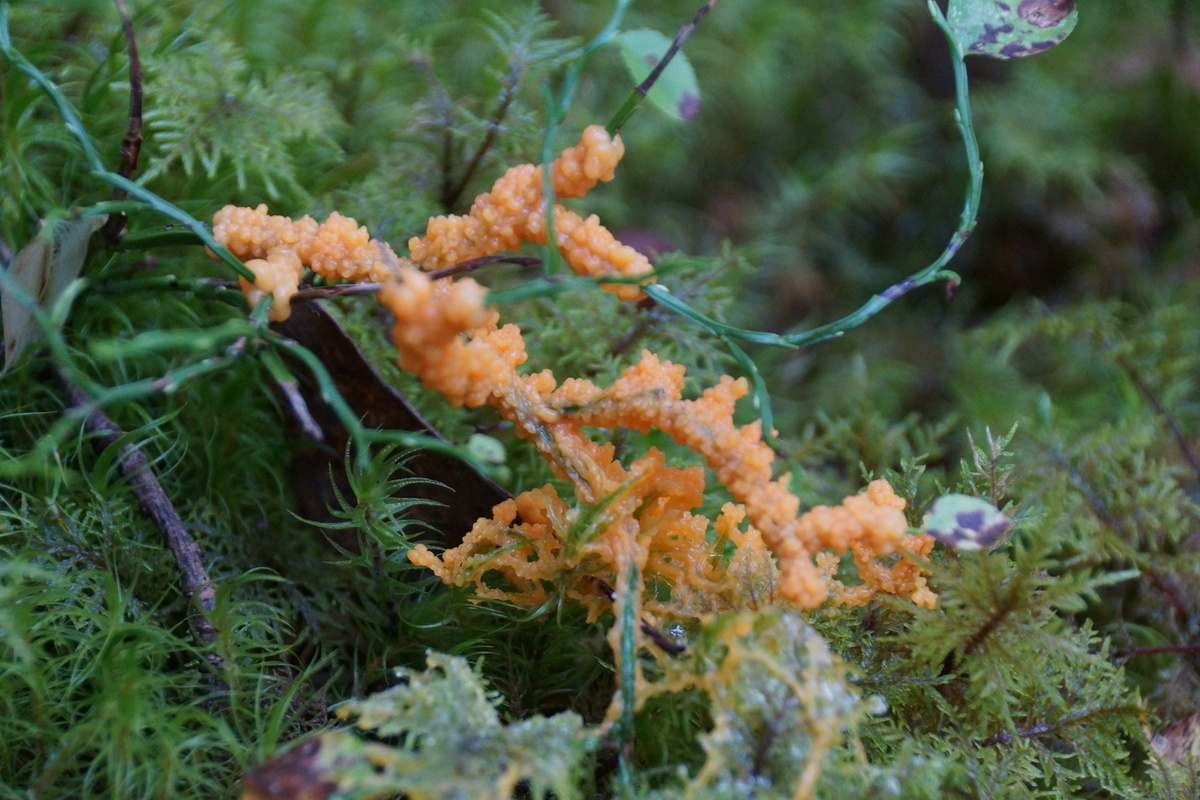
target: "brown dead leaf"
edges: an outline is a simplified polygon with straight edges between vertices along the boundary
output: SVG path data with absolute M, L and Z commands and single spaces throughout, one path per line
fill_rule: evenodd
M 8 275 L 20 290 L 42 308 L 49 308 L 71 282 L 77 278 L 87 253 L 88 239 L 106 222 L 107 216 L 91 216 L 76 220 L 43 221 L 38 235 L 16 254 L 8 268 Z M 0 290 L 0 317 L 4 330 L 4 372 L 15 363 L 27 346 L 41 339 L 42 332 L 35 322 L 27 299 L 18 297 L 18 293 L 3 286 Z
M 243 780 L 243 793 L 240 800 L 324 800 L 332 795 L 338 788 L 338 784 L 326 778 L 324 773 L 328 766 L 321 761 L 322 738 L 313 738 L 266 762 L 247 773 Z
M 444 439 L 395 388 L 385 382 L 341 325 L 316 301 L 293 303 L 291 316 L 286 321 L 272 323 L 272 327 L 310 350 L 322 361 L 340 393 L 367 427 L 420 432 Z M 490 516 L 493 506 L 511 497 L 506 490 L 462 460 L 440 453 L 421 451 L 406 463 L 406 469 L 415 475 L 438 482 L 408 485 L 404 490 L 412 496 L 434 501 L 435 505 L 420 504 L 410 509 L 410 517 L 423 521 L 444 536 L 446 546 L 456 545 L 479 517 Z M 337 477 L 343 497 L 347 490 L 342 461 L 348 438 L 331 408 L 321 399 L 319 389 L 308 379 L 307 370 L 296 362 L 292 367 L 308 410 L 323 434 L 323 443 L 296 450 L 288 470 L 301 517 L 315 521 L 328 520 L 328 507 L 337 505 L 331 474 Z M 304 438 L 299 424 L 293 419 L 289 437 Z M 353 542 L 339 541 L 343 546 L 353 546 Z
M 1151 747 L 1164 759 L 1180 763 L 1184 763 L 1191 760 L 1200 761 L 1200 712 L 1180 720 L 1157 733 L 1151 740 Z

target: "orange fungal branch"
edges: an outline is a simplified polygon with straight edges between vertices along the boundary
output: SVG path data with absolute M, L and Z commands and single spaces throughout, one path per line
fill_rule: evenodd
M 593 618 L 610 605 L 605 590 L 635 565 L 646 584 L 656 580 L 671 587 L 668 600 L 646 590 L 641 609 L 652 617 L 685 617 L 778 601 L 813 609 L 832 594 L 837 603 L 864 604 L 880 592 L 900 595 L 929 608 L 937 601 L 913 555 L 926 556 L 934 544 L 930 536 L 909 534 L 902 501 L 882 479 L 835 507 L 817 507 L 803 514 L 785 476 L 772 478 L 773 451 L 764 441 L 759 421 L 739 427 L 733 421 L 735 403 L 749 392 L 745 379 L 726 376 L 695 399 L 682 398 L 685 370 L 646 351 L 607 388 L 576 377 L 559 382 L 549 370 L 522 373 L 527 356 L 521 330 L 486 305 L 486 290 L 472 278 L 432 280 L 416 266 L 431 269 L 518 247 L 523 242 L 546 242 L 541 165 L 514 166 L 474 202 L 468 215 L 431 218 L 424 238 L 410 239 L 411 260 L 399 257 L 350 219 L 334 213 L 323 223 L 267 215 L 267 209 L 222 208 L 214 220 L 214 235 L 255 272 L 256 281 L 242 285 L 251 301 L 273 294 L 272 318 L 283 319 L 306 266 L 329 279 L 384 282 L 378 298 L 394 315 L 393 337 L 401 365 L 456 406 L 493 406 L 546 460 L 556 476 L 571 483 L 578 502 L 568 503 L 550 485 L 497 505 L 492 518 L 479 520 L 460 545 L 439 556 L 420 544 L 408 553 L 411 562 L 430 568 L 446 583 L 474 587 L 475 596 L 535 607 L 547 601 L 555 585 L 585 605 Z M 649 276 L 652 267 L 643 255 L 616 240 L 593 215 L 586 219 L 555 205 L 558 246 L 577 273 L 594 275 Z M 734 497 L 713 523 L 695 512 L 705 500 L 703 467 L 673 468 L 655 448 L 627 467 L 614 457 L 614 447 L 588 439 L 583 427 L 661 431 L 699 455 Z M 625 148 L 599 126 L 592 126 L 552 164 L 554 189 L 558 197 L 582 197 L 599 182 L 610 180 Z M 861 583 L 849 585 L 837 579 L 841 554 L 852 554 Z M 624 300 L 642 297 L 637 284 L 606 285 Z

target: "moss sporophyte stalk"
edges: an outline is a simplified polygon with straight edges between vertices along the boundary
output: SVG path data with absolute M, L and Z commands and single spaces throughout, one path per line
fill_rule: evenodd
M 764 442 L 761 421 L 735 425 L 734 405 L 750 391 L 746 379 L 725 376 L 695 399 L 683 399 L 685 368 L 646 352 L 606 388 L 579 377 L 560 381 L 548 370 L 522 374 L 527 355 L 521 330 L 514 324 L 499 325 L 499 312 L 486 304 L 486 289 L 471 278 L 431 280 L 423 271 L 545 240 L 542 167 L 524 164 L 510 169 L 462 215 L 431 218 L 425 237 L 410 240 L 411 259 L 401 258 L 350 219 L 335 213 L 324 223 L 268 215 L 266 208 L 223 208 L 214 218 L 214 236 L 253 270 L 257 281 L 242 286 L 252 303 L 272 293 L 272 316 L 283 319 L 305 266 L 330 279 L 384 282 L 378 298 L 396 317 L 392 333 L 400 364 L 456 407 L 490 405 L 541 453 L 555 475 L 573 486 L 577 505 L 560 498 L 552 485 L 529 491 L 496 507 L 493 518 L 479 520 L 459 546 L 439 556 L 420 544 L 410 551 L 409 560 L 432 570 L 447 584 L 474 585 L 476 596 L 533 607 L 545 603 L 549 586 L 560 586 L 595 618 L 611 604 L 602 587 L 620 584 L 619 576 L 635 565 L 645 587 L 662 580 L 674 588 L 666 601 L 646 591 L 643 610 L 658 619 L 688 617 L 732 607 L 737 596 L 813 609 L 832 596 L 836 602 L 861 606 L 882 591 L 930 608 L 937 601 L 914 557 L 929 554 L 935 540 L 924 534 L 910 534 L 900 499 L 882 479 L 835 507 L 817 507 L 801 515 L 799 499 L 788 489 L 789 475 L 772 478 L 773 450 Z M 620 242 L 593 216 L 586 219 L 555 205 L 555 230 L 560 249 L 578 274 L 654 279 L 646 257 Z M 616 457 L 614 445 L 596 443 L 585 434 L 584 427 L 662 432 L 699 455 L 734 498 L 713 522 L 696 513 L 706 498 L 704 468 L 670 466 L 656 448 L 626 466 Z M 592 125 L 551 166 L 556 195 L 581 198 L 599 182 L 610 180 L 625 149 L 621 140 Z M 862 582 L 851 587 L 836 579 L 840 554 L 851 553 Z M 644 296 L 636 283 L 602 284 L 627 301 Z M 737 556 L 725 561 L 718 549 L 735 543 Z

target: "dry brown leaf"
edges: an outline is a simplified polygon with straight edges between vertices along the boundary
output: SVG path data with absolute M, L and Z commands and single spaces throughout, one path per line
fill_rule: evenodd
M 1180 720 L 1154 735 L 1151 741 L 1151 746 L 1164 759 L 1181 763 L 1191 760 L 1200 761 L 1200 712 Z
M 87 252 L 88 239 L 107 221 L 107 215 L 71 220 L 43 221 L 38 235 L 15 256 L 8 269 L 9 278 L 42 308 L 49 308 L 66 287 L 78 276 Z M 34 321 L 32 311 L 24 301 L 6 287 L 0 287 L 0 318 L 4 331 L 4 365 L 1 374 L 17 361 L 24 349 L 41 338 L 41 331 Z
M 288 321 L 272 323 L 272 327 L 311 351 L 325 366 L 336 387 L 363 423 L 371 428 L 420 432 L 438 438 L 443 438 L 396 389 L 385 382 L 345 330 L 318 302 L 294 302 Z M 443 543 L 449 547 L 461 543 L 461 537 L 480 517 L 490 517 L 494 506 L 512 497 L 506 490 L 462 460 L 424 449 L 405 462 L 406 474 L 430 478 L 437 483 L 417 483 L 404 487 L 408 496 L 432 500 L 434 504 L 420 504 L 410 509 L 409 518 L 419 519 L 444 536 Z M 346 452 L 347 435 L 302 364 L 293 364 L 307 409 L 322 430 L 323 445 L 295 448 L 289 473 L 301 516 L 309 520 L 331 520 L 327 510 L 339 504 L 331 479 L 345 481 L 341 456 Z M 288 438 L 303 439 L 300 429 L 292 427 Z M 344 546 L 355 547 L 353 539 L 339 540 Z M 345 494 L 350 488 L 343 481 L 337 488 Z

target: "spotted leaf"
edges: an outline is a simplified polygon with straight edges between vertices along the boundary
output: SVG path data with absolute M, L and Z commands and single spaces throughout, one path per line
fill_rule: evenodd
M 999 541 L 1010 527 L 1010 519 L 992 505 L 978 498 L 960 494 L 948 494 L 936 500 L 925 520 L 924 531 L 945 545 L 961 551 L 974 551 L 988 548 Z
M 1074 0 L 950 0 L 947 17 L 963 55 L 978 54 L 1007 59 L 1031 55 L 1047 50 L 1063 41 L 1076 25 L 1078 14 Z
M 650 102 L 671 116 L 684 121 L 692 119 L 699 109 L 700 93 L 694 70 L 682 52 L 677 52 L 664 70 L 646 96 Z M 646 29 L 623 32 L 617 40 L 625 64 L 633 80 L 639 84 L 646 79 L 670 47 L 672 40 L 657 31 Z

